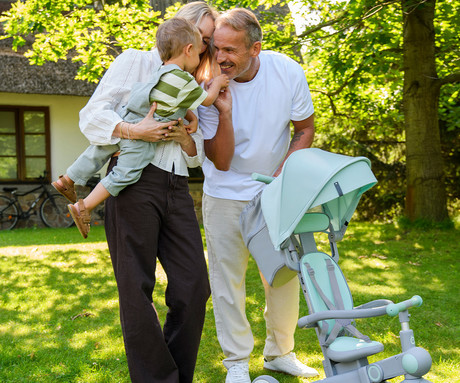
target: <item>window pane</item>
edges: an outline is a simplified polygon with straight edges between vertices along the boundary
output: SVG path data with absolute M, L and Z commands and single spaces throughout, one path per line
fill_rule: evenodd
M 0 111 L 0 133 L 9 133 L 14 134 L 15 132 L 15 113 L 11 111 Z
M 14 157 L 2 157 L 0 161 L 0 178 L 3 179 L 15 179 L 18 177 L 17 172 L 17 159 Z
M 0 135 L 0 155 L 11 156 L 16 156 L 16 136 L 14 135 Z
M 26 158 L 26 178 L 37 178 L 42 175 L 46 169 L 46 159 L 44 158 Z
M 26 135 L 25 138 L 25 152 L 26 156 L 30 156 L 45 155 L 46 151 L 45 136 L 43 135 Z
M 44 112 L 38 111 L 24 111 L 24 125 L 25 133 L 45 133 L 45 116 Z

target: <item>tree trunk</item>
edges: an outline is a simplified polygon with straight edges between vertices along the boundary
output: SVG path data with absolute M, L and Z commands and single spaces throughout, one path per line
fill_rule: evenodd
M 149 2 L 151 7 L 156 11 L 160 11 L 163 16 L 167 8 L 177 2 L 184 3 L 188 2 L 185 0 L 150 0 Z
M 404 87 L 403 102 L 405 122 L 406 145 L 407 184 L 405 205 L 407 217 L 412 220 L 419 219 L 424 219 L 432 221 L 441 221 L 448 218 L 443 166 L 438 119 L 438 109 L 440 86 L 437 78 L 435 58 L 435 32 L 433 23 L 436 0 L 401 0 L 403 15 Z

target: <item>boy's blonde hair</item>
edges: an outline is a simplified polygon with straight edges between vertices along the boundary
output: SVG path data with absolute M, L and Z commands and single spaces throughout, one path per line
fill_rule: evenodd
M 156 35 L 156 44 L 161 60 L 165 62 L 180 55 L 183 51 L 184 46 L 191 44 L 198 48 L 201 47 L 201 35 L 197 27 L 189 21 L 181 17 L 175 17 L 164 22 L 158 27 Z

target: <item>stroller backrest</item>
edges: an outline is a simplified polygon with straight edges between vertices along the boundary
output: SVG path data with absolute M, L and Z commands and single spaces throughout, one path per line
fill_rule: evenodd
M 294 234 L 298 234 L 312 232 L 319 232 L 327 230 L 329 228 L 330 222 L 329 218 L 326 214 L 313 212 L 314 213 L 306 213 L 299 222 L 294 230 Z
M 352 296 L 345 278 L 341 270 L 337 264 L 328 254 L 320 252 L 315 252 L 306 254 L 301 258 L 300 263 L 301 271 L 306 290 L 306 296 L 309 306 L 310 314 L 317 312 L 326 311 L 330 309 L 353 309 L 353 301 Z M 335 320 L 326 320 L 319 323 L 321 329 L 327 324 L 327 329 L 326 333 L 330 334 L 335 324 Z

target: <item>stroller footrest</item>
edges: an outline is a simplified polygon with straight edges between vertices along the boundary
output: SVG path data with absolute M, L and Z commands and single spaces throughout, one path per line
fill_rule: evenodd
M 349 362 L 373 355 L 383 351 L 384 347 L 382 343 L 375 341 L 366 342 L 364 340 L 352 337 L 348 337 L 342 336 L 343 337 L 338 337 L 331 343 L 327 349 L 327 357 L 336 362 Z

